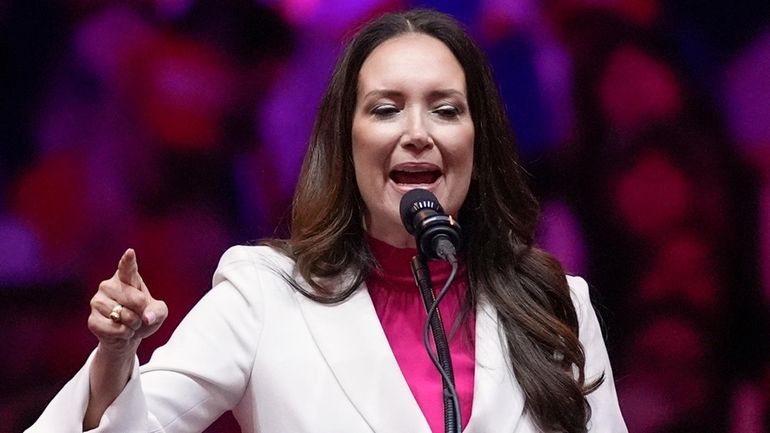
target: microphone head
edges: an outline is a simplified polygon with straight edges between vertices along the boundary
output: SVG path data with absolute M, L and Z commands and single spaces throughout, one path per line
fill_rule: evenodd
M 402 196 L 400 203 L 400 213 L 402 224 L 406 227 L 407 232 L 414 235 L 416 230 L 415 221 L 415 216 L 420 212 L 426 210 L 436 213 L 443 213 L 443 209 L 435 195 L 429 191 L 420 188 L 416 188 L 409 191 Z
M 430 258 L 447 258 L 440 253 L 442 242 L 450 247 L 453 255 L 455 249 L 459 249 L 461 241 L 461 230 L 459 224 L 450 216 L 445 215 L 443 209 L 435 195 L 426 190 L 417 188 L 409 191 L 403 196 L 400 202 L 400 214 L 402 222 L 408 232 L 414 236 L 419 251 Z

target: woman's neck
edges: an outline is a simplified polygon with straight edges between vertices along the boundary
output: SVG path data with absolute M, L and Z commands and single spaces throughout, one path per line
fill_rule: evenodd
M 370 237 L 397 248 L 416 248 L 415 237 L 408 233 L 402 225 L 393 226 L 392 224 L 387 224 L 379 223 L 367 217 L 365 220 L 365 230 Z

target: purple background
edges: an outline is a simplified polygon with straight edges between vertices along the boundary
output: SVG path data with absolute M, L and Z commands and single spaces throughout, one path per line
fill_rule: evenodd
M 169 321 L 139 349 L 145 361 L 208 287 L 219 256 L 228 246 L 284 233 L 294 183 L 318 102 L 344 38 L 362 23 L 384 11 L 426 5 L 452 14 L 464 23 L 489 56 L 515 130 L 523 162 L 544 209 L 539 242 L 562 260 L 569 272 L 587 277 L 604 326 L 623 410 L 631 432 L 770 432 L 770 378 L 768 308 L 770 281 L 770 3 L 762 1 L 554 0 L 418 2 L 377 0 L 165 0 L 125 2 L 104 0 L 54 0 L 46 2 L 0 1 L 0 339 L 5 343 L 0 360 L 0 431 L 19 431 L 30 425 L 97 343 L 86 327 L 90 299 L 100 281 L 110 277 L 124 248 L 136 248 L 140 269 L 154 296 L 170 304 Z M 237 432 L 237 427 L 228 414 L 207 432 Z

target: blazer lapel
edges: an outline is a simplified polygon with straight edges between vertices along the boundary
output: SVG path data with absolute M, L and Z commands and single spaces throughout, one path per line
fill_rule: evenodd
M 331 305 L 317 303 L 297 293 L 298 298 L 307 326 L 324 358 L 345 393 L 374 432 L 399 432 L 430 433 L 430 428 L 410 390 L 387 341 L 366 287 L 362 287 L 343 303 Z
M 464 433 L 471 433 L 529 431 L 525 426 L 519 426 L 520 422 L 527 422 L 523 412 L 524 406 L 523 395 L 519 385 L 511 372 L 506 352 L 502 343 L 502 337 L 499 331 L 496 310 L 481 300 L 476 310 L 476 339 L 475 346 L 476 358 L 473 405 L 471 417 L 466 426 Z M 521 427 L 525 427 L 523 430 L 516 430 Z

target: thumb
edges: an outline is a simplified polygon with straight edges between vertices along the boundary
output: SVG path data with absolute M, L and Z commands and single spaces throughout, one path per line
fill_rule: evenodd
M 142 289 L 141 280 L 138 270 L 138 266 L 135 252 L 132 248 L 128 248 L 122 256 L 118 264 L 118 277 L 121 282 L 125 284 L 130 285 L 140 290 Z
M 142 314 L 142 320 L 144 324 L 148 326 L 159 325 L 165 320 L 168 315 L 168 309 L 166 304 L 163 300 L 150 299 Z

